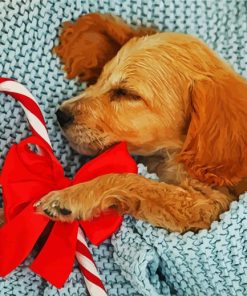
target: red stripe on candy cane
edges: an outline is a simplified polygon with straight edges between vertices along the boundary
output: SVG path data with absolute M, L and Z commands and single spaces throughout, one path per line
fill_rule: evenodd
M 24 110 L 31 127 L 34 133 L 34 134 L 38 135 L 42 138 L 51 146 L 51 145 L 45 124 L 45 121 L 41 111 L 35 99 L 27 89 L 22 85 L 15 81 L 4 78 L 4 79 L 0 78 L 0 92 L 3 92 L 11 96 L 19 102 Z
M 51 146 L 50 140 L 48 134 L 45 123 L 45 121 L 39 106 L 36 100 L 28 90 L 21 84 L 11 79 L 7 78 L 0 78 L 0 91 L 7 94 L 11 96 L 19 102 L 24 110 L 33 132 L 39 136 L 43 139 Z M 78 229 L 76 257 L 78 261 L 80 269 L 84 277 L 87 288 L 91 296 L 107 296 L 107 293 L 105 291 L 104 286 L 101 280 L 92 256 L 86 242 L 84 234 L 80 226 Z
M 88 288 L 90 295 L 105 296 L 107 296 L 105 289 L 103 284 L 98 276 L 98 272 L 95 264 L 92 257 L 91 253 L 89 252 L 83 231 L 79 227 L 78 231 L 77 242 L 77 259 L 80 265 L 80 269 L 84 275 L 84 278 Z

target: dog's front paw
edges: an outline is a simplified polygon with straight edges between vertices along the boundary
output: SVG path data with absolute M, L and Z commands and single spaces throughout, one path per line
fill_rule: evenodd
M 59 191 L 53 191 L 44 196 L 44 197 L 33 205 L 36 207 L 37 212 L 48 216 L 53 220 L 58 220 L 68 222 L 78 219 L 76 211 L 76 207 L 74 207 L 71 199 L 65 194 L 63 190 Z

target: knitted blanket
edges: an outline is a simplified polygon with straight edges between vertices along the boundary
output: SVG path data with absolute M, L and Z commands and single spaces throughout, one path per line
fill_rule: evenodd
M 56 155 L 63 165 L 68 176 L 72 176 L 84 160 L 81 156 L 72 151 L 65 138 L 62 137 L 54 115 L 55 109 L 60 102 L 77 94 L 83 89 L 84 85 L 80 85 L 73 81 L 68 81 L 61 69 L 59 60 L 52 54 L 51 50 L 58 40 L 59 27 L 63 21 L 75 19 L 84 13 L 99 11 L 113 13 L 123 17 L 129 23 L 156 27 L 160 30 L 187 32 L 202 38 L 224 58 L 229 61 L 238 72 L 247 78 L 247 1 L 243 0 L 126 0 L 41 0 L 6 0 L 0 2 L 0 75 L 14 78 L 27 86 L 38 100 L 44 113 L 49 133 Z M 247 195 L 243 195 L 239 202 L 234 202 L 229 212 L 223 214 L 220 222 L 214 222 L 211 229 L 194 234 L 190 232 L 183 235 L 169 234 L 164 230 L 153 227 L 146 223 L 127 217 L 119 231 L 112 239 L 105 242 L 99 247 L 90 246 L 103 281 L 110 296 L 196 295 L 247 295 Z M 67 296 L 78 295 L 83 296 L 87 294 L 81 275 L 76 265 L 63 289 L 58 290 L 30 271 L 27 267 L 31 257 L 4 279 L 0 279 L 0 296 L 12 295 L 45 296 L 62 295 Z M 0 168 L 8 150 L 12 144 L 27 136 L 29 132 L 24 114 L 20 106 L 10 98 L 0 95 Z M 140 173 L 149 177 L 144 166 L 139 165 Z

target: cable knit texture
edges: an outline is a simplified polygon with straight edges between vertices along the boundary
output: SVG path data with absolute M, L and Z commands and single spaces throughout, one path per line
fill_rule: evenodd
M 120 16 L 130 24 L 156 27 L 160 30 L 186 32 L 200 37 L 224 58 L 230 62 L 236 71 L 247 77 L 247 0 L 124 0 L 59 0 L 6 0 L 0 2 L 0 75 L 14 78 L 28 87 L 38 100 L 44 113 L 49 133 L 56 155 L 62 163 L 68 176 L 72 176 L 83 161 L 82 157 L 72 151 L 67 142 L 61 135 L 54 114 L 57 107 L 61 101 L 79 93 L 85 86 L 66 79 L 58 59 L 53 55 L 51 50 L 58 41 L 58 34 L 62 22 L 78 18 L 82 14 L 93 12 L 112 13 Z M 103 281 L 110 296 L 131 296 L 186 295 L 191 296 L 202 295 L 222 296 L 247 295 L 247 195 L 243 195 L 239 202 L 234 202 L 229 212 L 223 214 L 220 222 L 214 222 L 210 230 L 194 234 L 189 232 L 184 235 L 169 234 L 164 230 L 153 227 L 146 223 L 126 217 L 120 230 L 112 239 L 108 240 L 99 247 L 90 246 Z M 83 279 L 76 265 L 63 289 L 57 290 L 27 268 L 30 258 L 4 279 L 0 279 L 0 296 L 14 295 L 51 296 L 59 295 L 68 296 L 87 295 Z M 10 98 L 0 94 L 0 167 L 6 154 L 11 145 L 26 137 L 29 133 L 25 116 L 19 105 Z M 139 165 L 139 173 L 152 178 L 155 176 L 147 174 L 144 166 Z

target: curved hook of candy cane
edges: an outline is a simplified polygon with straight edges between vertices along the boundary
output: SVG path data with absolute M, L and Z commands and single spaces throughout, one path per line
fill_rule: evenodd
M 51 146 L 51 144 L 46 127 L 44 118 L 39 106 L 36 100 L 26 87 L 14 80 L 7 78 L 0 78 L 0 91 L 10 95 L 20 103 L 26 115 L 31 127 L 35 134 L 39 135 L 43 139 Z
M 46 127 L 45 121 L 39 106 L 36 100 L 26 87 L 14 80 L 7 78 L 0 78 L 0 91 L 12 96 L 14 98 L 19 102 L 24 110 L 29 122 L 31 127 L 35 134 L 40 136 L 44 140 L 51 146 L 50 140 L 48 134 Z M 103 283 L 102 283 L 91 254 L 87 245 L 83 232 L 79 227 L 78 231 L 77 242 L 77 249 L 76 256 L 79 263 L 80 270 L 84 276 L 86 285 L 91 296 L 107 296 L 104 287 Z

